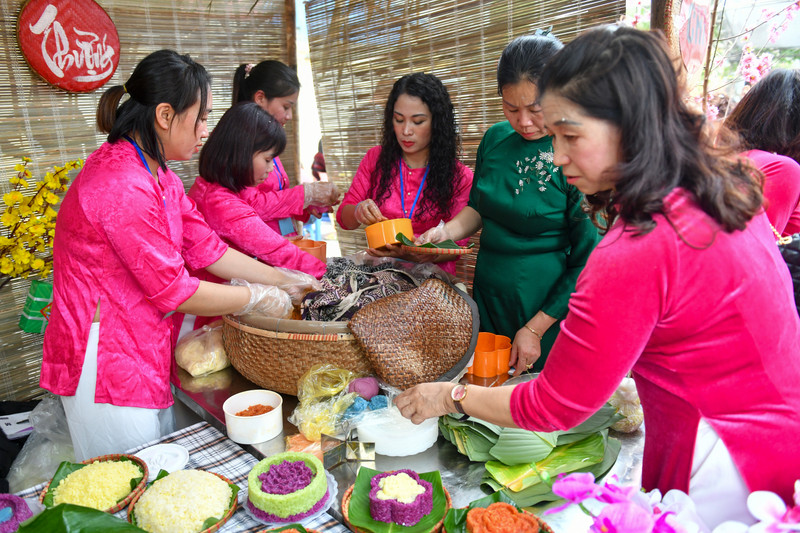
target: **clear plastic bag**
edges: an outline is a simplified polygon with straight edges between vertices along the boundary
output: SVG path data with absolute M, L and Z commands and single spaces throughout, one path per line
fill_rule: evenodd
M 74 461 L 75 457 L 66 417 L 60 399 L 54 396 L 47 396 L 33 410 L 30 415 L 30 421 L 34 429 L 17 457 L 11 466 L 8 478 L 10 492 L 15 493 L 49 480 L 55 472 L 59 464 L 63 461 Z
M 193 331 L 184 336 L 178 343 L 175 350 L 176 363 L 194 377 L 203 376 L 222 370 L 231 364 L 225 352 L 222 340 L 222 321 L 216 321 Z
M 298 382 L 298 396 L 299 404 L 288 420 L 297 427 L 306 438 L 312 441 L 320 440 L 322 433 L 333 436 L 341 434 L 341 426 L 342 416 L 358 395 L 347 391 L 347 386 L 350 381 L 357 376 L 351 371 L 335 367 L 329 364 L 318 364 L 309 369 Z

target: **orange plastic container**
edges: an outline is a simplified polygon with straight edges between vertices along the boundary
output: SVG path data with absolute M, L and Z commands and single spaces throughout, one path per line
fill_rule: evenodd
M 479 332 L 472 366 L 469 367 L 467 373 L 482 378 L 489 378 L 508 373 L 510 369 L 509 363 L 511 348 L 511 341 L 509 337 L 486 332 Z
M 369 247 L 375 249 L 383 247 L 389 244 L 396 244 L 399 242 L 396 238 L 397 233 L 402 233 L 410 240 L 414 241 L 414 235 L 411 220 L 406 217 L 401 219 L 393 219 L 387 220 L 370 225 L 365 228 L 366 236 Z
M 326 249 L 326 241 L 316 241 L 303 238 L 305 239 L 298 239 L 291 241 L 292 243 L 306 251 L 324 263 L 326 263 L 327 254 Z

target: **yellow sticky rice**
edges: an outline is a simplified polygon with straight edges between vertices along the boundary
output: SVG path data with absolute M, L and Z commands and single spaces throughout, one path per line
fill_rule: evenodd
M 197 470 L 180 470 L 154 482 L 150 488 L 146 490 L 135 505 L 134 510 L 137 526 L 151 533 L 196 533 L 202 530 L 204 521 L 212 517 L 221 519 L 230 507 L 232 492 L 231 487 L 218 477 L 208 472 Z
M 409 504 L 415 501 L 418 495 L 425 492 L 425 488 L 418 483 L 410 476 L 405 471 L 398 474 L 384 477 L 380 479 L 379 484 L 380 489 L 375 496 L 382 500 L 396 500 L 401 503 Z
M 77 470 L 62 480 L 54 490 L 54 506 L 63 503 L 69 503 L 104 511 L 114 506 L 131 492 L 131 478 L 142 477 L 142 471 L 130 461 L 96 461 Z

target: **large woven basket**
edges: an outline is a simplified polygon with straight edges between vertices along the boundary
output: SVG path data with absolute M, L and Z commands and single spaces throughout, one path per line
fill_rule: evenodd
M 373 370 L 361 347 L 345 322 L 330 322 L 284 319 L 245 315 L 241 317 L 224 316 L 223 341 L 226 352 L 233 366 L 247 379 L 264 388 L 286 394 L 297 395 L 297 381 L 315 364 L 326 363 L 358 373 L 374 374 Z

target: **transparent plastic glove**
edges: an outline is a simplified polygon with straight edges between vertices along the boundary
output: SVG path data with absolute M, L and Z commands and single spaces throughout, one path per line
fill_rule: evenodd
M 284 276 L 285 281 L 278 284 L 279 288 L 288 293 L 292 301 L 295 305 L 299 305 L 306 294 L 314 290 L 320 290 L 322 287 L 319 281 L 309 274 L 300 271 L 278 267 L 273 267 Z
M 289 294 L 277 287 L 251 283 L 242 279 L 231 279 L 230 284 L 234 286 L 244 286 L 249 288 L 250 292 L 250 301 L 241 309 L 233 313 L 233 315 L 256 314 L 273 317 L 281 318 L 289 316 L 293 309 L 292 300 Z
M 440 220 L 439 224 L 420 235 L 415 241 L 416 246 L 428 243 L 439 243 L 452 238 L 446 227 L 445 221 Z
M 311 182 L 303 185 L 304 189 L 304 209 L 311 205 L 320 206 L 324 207 L 334 205 L 339 202 L 341 194 L 334 182 Z
M 364 225 L 370 225 L 387 219 L 381 212 L 379 208 L 372 199 L 366 199 L 357 204 L 354 212 L 354 216 L 357 222 Z

